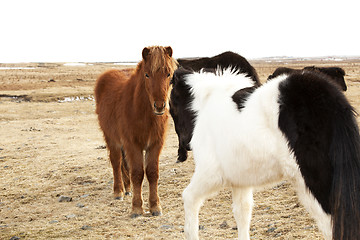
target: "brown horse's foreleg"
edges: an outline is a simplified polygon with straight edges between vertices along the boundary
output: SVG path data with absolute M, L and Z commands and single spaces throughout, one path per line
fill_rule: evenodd
M 146 175 L 149 182 L 149 198 L 150 212 L 151 212 L 153 216 L 157 216 L 161 215 L 161 211 L 162 211 L 158 194 L 158 190 L 159 168 L 159 157 L 162 147 L 162 146 L 157 144 L 152 146 L 146 151 L 145 165 L 146 163 Z
M 115 146 L 110 146 L 112 145 L 108 144 L 110 159 L 112 165 L 113 171 L 114 183 L 113 187 L 114 191 L 114 195 L 115 199 L 120 199 L 122 200 L 124 196 L 124 188 L 122 176 L 121 165 L 122 160 L 121 153 L 120 149 Z
M 133 189 L 132 209 L 131 216 L 133 218 L 137 217 L 143 214 L 143 210 L 142 206 L 143 202 L 142 197 L 142 184 L 144 176 L 143 155 L 143 154 L 141 149 L 135 149 L 133 145 L 130 150 L 126 149 L 126 153 L 127 161 L 130 171 L 130 177 Z

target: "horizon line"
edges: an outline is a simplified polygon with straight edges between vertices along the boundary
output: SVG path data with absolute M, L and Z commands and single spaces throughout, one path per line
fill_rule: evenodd
M 246 59 L 250 61 L 263 60 L 296 60 L 312 60 L 316 59 L 321 60 L 326 60 L 330 61 L 333 59 L 349 60 L 354 59 L 360 59 L 360 55 L 335 55 L 315 56 L 307 57 L 293 56 L 289 56 L 283 55 L 285 56 L 275 56 L 246 58 Z M 37 63 L 65 63 L 63 64 L 70 63 L 130 63 L 132 64 L 140 62 L 141 60 L 138 61 L 134 60 L 121 60 L 117 61 L 29 61 L 7 62 L 0 62 L 0 64 L 16 64 Z M 181 57 L 176 59 L 192 59 L 203 58 L 199 56 L 200 57 Z M 332 60 L 335 61 L 337 60 Z

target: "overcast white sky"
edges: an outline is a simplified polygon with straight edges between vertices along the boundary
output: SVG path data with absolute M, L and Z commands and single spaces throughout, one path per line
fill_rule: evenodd
M 172 45 L 175 57 L 211 56 L 229 50 L 237 52 L 247 58 L 278 56 L 310 57 L 317 56 L 337 56 L 341 55 L 360 56 L 360 9 L 358 0 L 299 0 L 266 0 L 219 0 L 215 1 L 179 0 L 145 1 L 126 0 L 0 0 L 0 62 L 85 62 L 108 61 L 140 61 L 143 47 L 153 45 Z

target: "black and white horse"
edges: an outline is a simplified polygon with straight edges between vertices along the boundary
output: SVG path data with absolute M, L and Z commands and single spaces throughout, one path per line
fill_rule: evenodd
M 342 68 L 338 67 L 322 67 L 308 66 L 301 69 L 295 69 L 284 67 L 280 67 L 275 70 L 274 73 L 269 76 L 268 79 L 269 80 L 278 76 L 282 74 L 287 74 L 296 72 L 300 73 L 303 71 L 311 71 L 319 73 L 326 74 L 327 75 L 329 80 L 339 87 L 341 90 L 345 91 L 347 90 L 347 86 L 345 82 L 344 75 L 345 77 L 345 72 Z
M 228 51 L 212 57 L 207 57 L 192 59 L 178 59 L 178 62 L 183 71 L 193 71 L 197 72 L 201 71 L 208 72 L 214 72 L 218 69 L 225 69 L 229 68 L 234 69 L 238 69 L 237 73 L 242 73 L 246 76 L 252 79 L 252 80 L 256 86 L 260 86 L 260 82 L 256 71 L 245 58 L 238 54 Z M 173 119 L 175 127 L 175 130 L 178 136 L 179 144 L 178 153 L 178 157 L 177 162 L 184 162 L 187 158 L 187 151 L 190 151 L 191 149 L 189 145 L 192 133 L 191 123 L 192 119 L 186 119 L 177 117 L 180 115 L 189 116 L 190 115 L 187 109 L 178 109 L 177 106 L 179 104 L 184 104 L 177 101 L 182 101 L 180 96 L 184 93 L 174 90 L 176 91 L 172 91 L 170 99 L 170 113 Z M 178 74 L 178 78 L 182 76 Z
M 174 74 L 182 74 L 180 78 L 174 78 L 174 90 L 185 93 L 177 108 L 190 109 L 193 120 L 193 129 L 191 143 L 195 164 L 195 171 L 190 183 L 183 192 L 185 215 L 185 234 L 187 239 L 198 239 L 198 214 L 204 200 L 224 187 L 232 187 L 233 210 L 237 225 L 239 239 L 249 239 L 249 230 L 253 201 L 253 189 L 286 179 L 294 186 L 301 202 L 315 219 L 325 239 L 348 240 L 360 239 L 360 138 L 354 110 L 340 90 L 328 81 L 324 75 L 311 72 L 295 73 L 288 75 L 282 75 L 256 88 L 252 80 L 242 74 L 237 74 L 236 70 L 225 70 L 218 73 L 194 72 L 186 73 L 180 70 Z M 185 117 L 179 114 L 179 118 Z

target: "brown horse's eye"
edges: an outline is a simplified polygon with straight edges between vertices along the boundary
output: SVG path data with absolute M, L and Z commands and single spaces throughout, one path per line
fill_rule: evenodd
M 148 78 L 149 78 L 149 76 L 146 72 L 145 74 L 145 77 Z
M 166 76 L 169 77 L 170 77 L 170 73 Z

